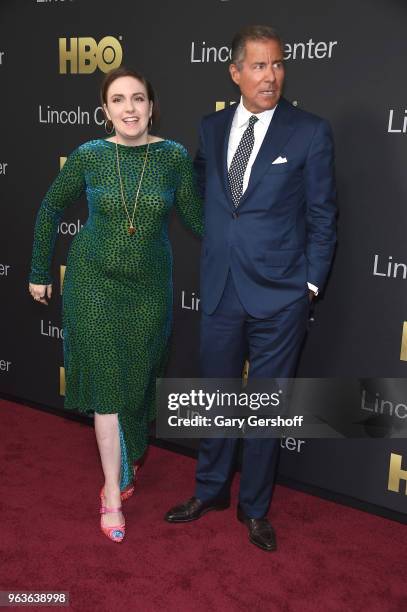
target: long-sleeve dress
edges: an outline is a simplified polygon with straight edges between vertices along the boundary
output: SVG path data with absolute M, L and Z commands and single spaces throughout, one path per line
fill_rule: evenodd
M 88 220 L 72 242 L 68 256 L 63 291 L 64 356 L 66 384 L 65 408 L 86 413 L 118 413 L 121 450 L 121 490 L 130 485 L 133 476 L 132 465 L 145 451 L 148 441 L 148 426 L 155 413 L 155 381 L 162 371 L 172 324 L 172 253 L 168 235 L 168 218 L 174 205 L 184 223 L 201 236 L 203 229 L 201 202 L 194 181 L 192 162 L 183 146 L 171 140 L 151 142 L 135 215 L 135 235 L 128 234 L 128 219 L 122 203 L 116 161 L 116 144 L 99 138 L 79 146 L 68 158 L 60 173 L 48 191 L 37 215 L 30 282 L 38 284 L 51 284 L 50 268 L 59 221 L 64 210 L 86 190 L 89 212 Z M 120 166 L 126 204 L 131 216 L 147 147 L 118 145 Z

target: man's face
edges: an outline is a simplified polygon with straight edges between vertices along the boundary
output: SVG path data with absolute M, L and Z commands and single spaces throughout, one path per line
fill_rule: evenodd
M 230 64 L 230 72 L 232 80 L 239 86 L 242 96 L 244 106 L 252 113 L 258 113 L 272 109 L 276 106 L 282 94 L 285 74 L 283 59 L 283 52 L 279 43 L 275 40 L 246 41 L 244 58 L 241 63 L 239 71 L 236 64 Z

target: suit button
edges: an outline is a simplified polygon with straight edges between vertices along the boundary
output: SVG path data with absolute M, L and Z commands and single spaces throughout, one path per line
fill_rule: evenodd
M 238 214 L 237 212 L 233 212 L 232 215 L 233 219 L 237 219 L 239 215 Z

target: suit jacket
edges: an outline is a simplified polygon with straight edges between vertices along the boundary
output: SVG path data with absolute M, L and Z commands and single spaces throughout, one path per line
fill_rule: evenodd
M 249 183 L 236 210 L 232 201 L 227 172 L 227 152 L 230 129 L 237 106 L 233 106 L 205 117 L 201 122 L 200 145 L 194 163 L 200 190 L 204 200 L 205 224 L 201 263 L 201 307 L 208 314 L 213 313 L 221 298 L 229 270 L 231 270 L 239 298 L 249 314 L 257 318 L 267 318 L 308 294 L 308 281 L 322 290 L 332 261 L 336 239 L 336 216 L 333 138 L 327 121 L 295 107 L 281 98 L 252 168 Z M 287 162 L 279 164 L 271 163 L 279 156 L 287 158 Z

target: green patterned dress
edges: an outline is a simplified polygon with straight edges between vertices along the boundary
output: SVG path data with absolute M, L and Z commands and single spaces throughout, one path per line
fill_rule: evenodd
M 66 382 L 65 408 L 86 413 L 118 413 L 121 448 L 121 490 L 132 482 L 132 465 L 146 451 L 149 423 L 155 416 L 155 379 L 163 372 L 172 322 L 172 253 L 168 235 L 169 214 L 174 206 L 185 224 L 200 236 L 203 230 L 201 202 L 195 184 L 191 159 L 183 146 L 169 139 L 151 143 L 135 216 L 136 234 L 128 235 L 128 221 L 122 204 L 116 162 L 115 143 L 100 139 L 84 143 L 71 154 L 46 195 L 37 215 L 30 282 L 38 284 L 52 283 L 50 269 L 57 230 L 63 211 L 86 190 L 89 213 L 88 221 L 73 240 L 69 251 L 63 290 L 64 357 Z M 127 206 L 131 215 L 147 147 L 118 145 L 121 173 Z

